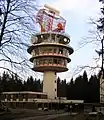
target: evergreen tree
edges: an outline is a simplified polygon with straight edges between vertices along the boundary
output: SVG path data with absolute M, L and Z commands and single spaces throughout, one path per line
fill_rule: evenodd
M 39 78 L 37 81 L 37 90 L 38 92 L 42 92 L 42 84 Z
M 62 80 L 61 79 L 60 88 L 60 96 L 62 97 L 66 97 L 66 79 Z
M 8 84 L 9 78 L 10 78 L 8 73 L 6 73 L 5 70 L 2 76 L 2 82 L 1 83 L 3 87 L 3 91 L 5 92 L 10 91 L 10 86 Z
M 61 81 L 59 77 L 57 79 L 57 96 L 60 97 L 61 97 Z
M 84 96 L 83 85 L 83 78 L 80 74 L 75 80 L 75 86 L 74 84 L 75 94 L 75 99 L 78 100 L 84 100 Z
M 67 99 L 72 100 L 76 99 L 75 98 L 74 96 L 75 96 L 74 90 L 75 92 L 74 88 L 74 84 L 73 77 L 68 84 L 67 82 L 67 90 L 66 88 Z
M 88 102 L 89 101 L 88 94 L 88 90 L 89 88 L 88 83 L 88 79 L 86 71 L 84 71 L 83 76 L 83 89 L 82 87 L 83 91 L 83 96 L 84 102 Z
M 88 102 L 94 102 L 95 103 L 100 101 L 100 93 L 99 89 L 100 91 L 99 87 L 100 87 L 99 81 L 96 76 L 95 74 L 93 77 L 92 75 L 90 79 L 89 80 L 89 97 L 90 101 Z
M 15 91 L 22 91 L 22 86 L 23 88 L 22 83 L 22 81 L 16 73 L 14 77 L 16 78 L 14 78 L 16 83 L 16 85 L 15 88 L 16 86 Z

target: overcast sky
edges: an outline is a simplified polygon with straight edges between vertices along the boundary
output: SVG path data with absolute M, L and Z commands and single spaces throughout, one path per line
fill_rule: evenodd
M 71 42 L 70 44 L 74 49 L 75 51 L 79 46 L 79 44 L 82 40 L 83 42 L 83 37 L 88 36 L 88 30 L 93 26 L 87 22 L 90 20 L 88 19 L 92 18 L 97 19 L 100 12 L 101 3 L 99 3 L 99 0 L 38 0 L 38 5 L 43 6 L 45 4 L 47 4 L 59 10 L 60 11 L 60 15 L 64 17 L 67 21 L 66 28 L 66 33 L 68 33 L 69 34 L 71 38 Z M 72 77 L 74 75 L 73 73 L 73 69 L 78 65 L 85 65 L 92 64 L 93 62 L 93 58 L 97 56 L 95 52 L 95 49 L 93 45 L 88 45 L 75 52 L 70 57 L 72 61 L 68 65 L 69 71 L 58 75 L 63 79 L 66 78 L 67 78 L 67 81 L 69 80 L 68 78 Z

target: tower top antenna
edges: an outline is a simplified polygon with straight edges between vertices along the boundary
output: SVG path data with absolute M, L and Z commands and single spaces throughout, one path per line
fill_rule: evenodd
M 46 8 L 51 12 L 51 11 L 55 13 L 57 15 L 61 14 L 60 13 L 60 11 L 55 9 L 55 8 L 52 7 L 46 4 L 43 6 Z

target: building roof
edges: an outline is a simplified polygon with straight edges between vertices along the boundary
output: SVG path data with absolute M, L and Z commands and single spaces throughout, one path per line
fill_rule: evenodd
M 38 92 L 26 91 L 17 91 L 15 92 L 2 92 L 2 94 L 36 94 L 47 95 L 47 94 L 42 92 Z

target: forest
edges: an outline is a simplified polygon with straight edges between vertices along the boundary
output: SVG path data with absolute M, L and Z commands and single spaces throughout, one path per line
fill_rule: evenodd
M 88 80 L 88 76 L 86 71 L 84 71 L 83 74 L 84 75 L 80 75 L 73 80 L 73 78 L 68 82 L 66 82 L 66 79 L 62 80 L 61 80 L 59 76 L 57 79 L 57 96 L 60 97 L 67 97 L 67 99 L 72 100 L 84 100 L 85 103 L 99 103 L 100 99 L 100 84 L 99 75 L 92 75 Z M 9 74 L 8 72 L 4 72 L 0 77 L 0 90 L 1 94 L 3 92 L 20 91 L 29 91 L 38 92 L 42 92 L 43 83 L 42 80 L 34 78 L 31 76 L 28 77 L 27 80 L 23 80 L 19 78 L 17 74 Z

